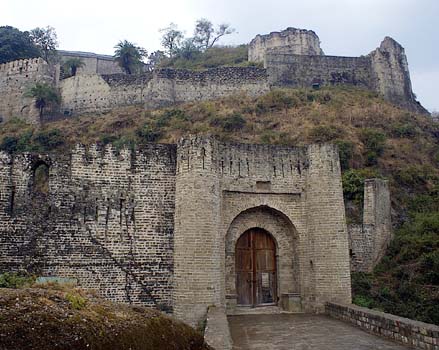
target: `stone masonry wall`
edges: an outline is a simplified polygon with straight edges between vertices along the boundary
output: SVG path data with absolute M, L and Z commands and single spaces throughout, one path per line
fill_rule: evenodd
M 288 47 L 292 54 L 299 55 L 323 55 L 323 51 L 320 47 L 320 41 L 316 33 L 310 30 L 291 28 L 287 28 L 287 29 L 279 32 L 275 32 L 265 35 L 258 35 L 250 42 L 248 56 L 249 61 L 256 62 L 264 62 L 266 51 L 269 49 L 277 47 Z
M 175 146 L 150 145 L 134 153 L 124 149 L 119 155 L 110 147 L 100 149 L 94 146 L 89 149 L 79 146 L 68 156 L 52 156 L 25 154 L 12 157 L 4 153 L 0 153 L 0 271 L 26 270 L 41 276 L 55 276 L 76 278 L 82 287 L 95 289 L 103 296 L 111 300 L 144 304 L 158 307 L 166 311 L 172 311 L 173 240 L 175 189 Z M 36 190 L 35 169 L 41 166 L 49 166 L 48 193 L 40 193 Z
M 245 230 L 254 227 L 260 227 L 269 231 L 276 240 L 279 251 L 278 269 L 280 297 L 295 293 L 302 297 L 304 311 L 323 311 L 324 302 L 330 300 L 350 302 L 350 280 L 347 231 L 345 220 L 337 149 L 329 145 L 311 146 L 306 149 L 258 145 L 243 145 L 225 144 L 209 139 L 193 137 L 184 140 L 178 145 L 177 160 L 175 231 L 174 249 L 175 275 L 174 304 L 176 316 L 194 325 L 205 316 L 208 307 L 212 305 L 223 307 L 232 301 L 234 289 L 233 252 L 236 241 Z
M 348 225 L 349 238 L 351 261 L 351 271 L 359 271 L 370 272 L 383 256 L 392 237 L 391 212 L 390 194 L 387 180 L 377 179 L 366 179 L 364 187 L 364 200 L 363 221 L 363 225 L 354 224 Z
M 371 62 L 369 58 L 365 57 L 349 57 L 327 56 L 311 56 L 293 55 L 284 51 L 280 53 L 276 50 L 268 50 L 266 57 L 266 64 L 271 85 L 282 86 L 288 86 L 298 88 L 309 88 L 314 84 L 334 86 L 335 85 L 352 85 L 374 90 L 375 86 L 371 71 Z
M 183 70 L 163 69 L 158 71 L 154 74 L 146 73 L 139 75 L 125 75 L 121 74 L 111 75 L 79 75 L 61 81 L 62 112 L 67 115 L 95 112 L 102 112 L 115 107 L 137 104 L 143 104 L 149 108 L 153 108 L 191 101 L 198 101 L 218 98 L 235 94 L 244 93 L 252 96 L 263 94 L 269 90 L 265 69 L 231 67 L 231 68 L 221 68 L 198 72 Z
M 331 303 L 327 303 L 325 309 L 327 314 L 332 317 L 352 324 L 370 333 L 383 337 L 388 338 L 392 340 L 417 349 L 434 350 L 439 350 L 439 327 L 434 325 L 412 320 L 405 318 L 353 305 Z
M 40 58 L 13 61 L 6 63 L 0 65 L 0 123 L 15 117 L 27 120 L 28 122 L 35 123 L 39 123 L 39 111 L 35 108 L 33 99 L 25 96 L 25 94 L 30 87 L 37 82 L 41 82 L 54 83 L 54 77 L 53 73 L 45 61 Z

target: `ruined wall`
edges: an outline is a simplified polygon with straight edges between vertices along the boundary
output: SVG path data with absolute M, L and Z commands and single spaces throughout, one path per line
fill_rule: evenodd
M 349 57 L 327 56 L 308 56 L 294 55 L 283 52 L 279 53 L 278 50 L 267 51 L 266 62 L 270 83 L 276 86 L 285 86 L 297 88 L 310 88 L 314 84 L 334 86 L 335 85 L 352 85 L 374 90 L 375 88 L 375 82 L 371 72 L 371 62 L 369 58 L 365 57 Z
M 412 89 L 407 59 L 404 48 L 400 44 L 390 37 L 386 37 L 382 42 L 379 48 L 373 51 L 369 54 L 372 64 L 372 68 L 374 76 L 377 81 L 377 90 L 383 95 L 385 99 L 403 107 L 421 113 L 428 113 L 416 100 L 415 96 Z
M 79 146 L 68 156 L 52 156 L 23 154 L 14 157 L 0 153 L 0 271 L 24 269 L 42 276 L 59 276 L 76 278 L 81 286 L 95 289 L 102 295 L 110 300 L 153 305 L 167 311 L 172 311 L 173 236 L 175 191 L 175 146 L 149 145 L 134 153 L 124 149 L 119 155 L 110 147 L 100 149 L 94 146 L 89 149 Z M 49 168 L 48 192 L 43 194 L 36 187 L 35 170 L 46 164 Z
M 41 82 L 54 83 L 54 74 L 44 60 L 40 58 L 28 59 L 14 61 L 6 63 L 0 65 L 0 123 L 15 117 L 26 120 L 32 123 L 39 123 L 39 111 L 35 108 L 33 99 L 24 96 L 26 92 L 31 86 L 37 82 Z
M 366 179 L 364 187 L 364 194 L 363 225 L 353 224 L 348 225 L 349 238 L 351 261 L 351 271 L 361 271 L 370 272 L 384 255 L 387 247 L 392 237 L 391 212 L 390 194 L 387 180 L 377 179 Z
M 243 93 L 253 96 L 267 92 L 269 88 L 265 69 L 251 68 L 229 67 L 231 68 L 221 68 L 198 72 L 185 70 L 163 69 L 154 73 L 146 73 L 139 75 L 79 75 L 61 81 L 62 112 L 69 115 L 74 114 L 105 111 L 115 107 L 137 104 L 143 104 L 148 108 L 153 108 L 191 101 L 199 101 L 213 99 Z
M 265 35 L 258 35 L 249 43 L 248 60 L 254 62 L 264 62 L 266 51 L 273 48 L 288 48 L 291 52 L 291 54 L 300 55 L 323 55 L 323 51 L 320 47 L 320 41 L 315 32 L 309 30 L 293 28 L 287 28 L 287 29 L 279 32 L 275 32 Z

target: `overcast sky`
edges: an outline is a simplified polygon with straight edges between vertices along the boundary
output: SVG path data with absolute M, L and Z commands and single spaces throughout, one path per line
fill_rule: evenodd
M 193 24 L 197 18 L 207 18 L 216 23 L 229 23 L 238 31 L 219 42 L 223 44 L 234 44 L 247 43 L 257 34 L 263 34 L 284 29 L 288 26 L 313 30 L 319 35 L 324 53 L 331 55 L 357 56 L 368 53 L 377 47 L 385 36 L 391 36 L 405 47 L 412 79 L 413 89 L 421 103 L 430 110 L 439 110 L 439 45 L 439 0 L 248 0 L 77 0 L 73 1 L 57 0 L 1 0 L 0 11 L 0 25 L 9 25 L 25 30 L 48 25 L 55 27 L 60 44 L 60 49 L 86 51 L 109 54 L 113 54 L 113 47 L 119 40 L 126 39 L 134 42 L 151 52 L 160 48 L 160 34 L 158 30 L 165 27 L 171 22 L 175 23 L 190 36 L 193 31 Z

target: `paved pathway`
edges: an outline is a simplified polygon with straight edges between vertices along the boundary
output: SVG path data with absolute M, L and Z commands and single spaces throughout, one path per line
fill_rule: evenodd
M 405 350 L 409 348 L 403 346 L 367 333 L 349 324 L 321 315 L 287 314 L 276 314 L 268 315 L 229 316 L 228 319 L 235 350 L 332 350 Z

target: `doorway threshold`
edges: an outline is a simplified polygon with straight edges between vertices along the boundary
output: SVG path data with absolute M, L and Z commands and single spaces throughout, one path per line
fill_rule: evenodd
M 265 314 L 275 314 L 286 313 L 282 310 L 281 310 L 279 306 L 275 305 L 272 305 L 268 306 L 260 306 L 256 307 L 242 306 L 236 306 L 235 308 L 227 310 L 227 315 L 244 315 Z

